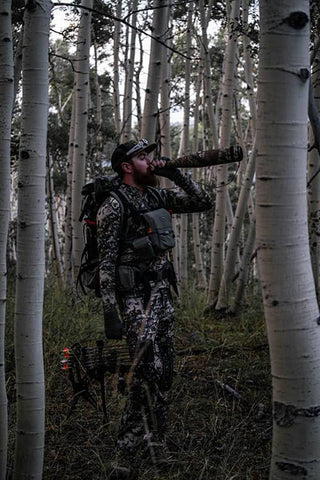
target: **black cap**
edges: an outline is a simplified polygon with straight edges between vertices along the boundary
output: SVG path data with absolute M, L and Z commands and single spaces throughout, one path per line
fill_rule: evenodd
M 152 151 L 156 148 L 156 143 L 149 144 L 148 140 L 142 139 L 137 142 L 133 140 L 119 145 L 114 151 L 111 158 L 111 163 L 113 170 L 117 171 L 120 167 L 121 163 L 127 161 L 138 154 L 142 152 L 150 153 Z

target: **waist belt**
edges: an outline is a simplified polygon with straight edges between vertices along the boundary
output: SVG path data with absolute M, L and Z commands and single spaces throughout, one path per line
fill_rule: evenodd
M 134 290 L 139 284 L 143 284 L 144 288 L 148 290 L 150 289 L 150 282 L 152 281 L 156 283 L 166 279 L 168 280 L 170 285 L 173 287 L 174 291 L 178 294 L 177 285 L 177 280 L 172 263 L 168 261 L 164 265 L 161 269 L 153 271 L 144 271 L 143 267 L 123 265 L 118 266 L 118 280 L 117 285 L 120 292 L 129 292 Z

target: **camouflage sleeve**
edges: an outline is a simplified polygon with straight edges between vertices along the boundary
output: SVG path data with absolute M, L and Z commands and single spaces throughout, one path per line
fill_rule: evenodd
M 178 169 L 174 179 L 175 184 L 180 187 L 183 191 L 166 190 L 162 190 L 161 193 L 164 197 L 166 207 L 174 213 L 194 213 L 208 210 L 212 208 L 213 204 L 209 195 L 202 187 L 191 179 L 190 175 L 186 174 L 182 174 Z
M 110 196 L 103 204 L 100 208 L 97 215 L 97 237 L 100 265 L 100 287 L 104 310 L 110 310 L 116 308 L 115 281 L 116 263 L 119 249 L 121 226 L 121 208 L 118 201 L 114 198 Z

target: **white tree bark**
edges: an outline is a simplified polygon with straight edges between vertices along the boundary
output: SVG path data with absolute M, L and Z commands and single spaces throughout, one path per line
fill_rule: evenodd
M 304 478 L 315 480 L 320 479 L 320 361 L 319 357 L 320 339 L 319 312 L 311 266 L 308 242 L 306 186 L 308 88 L 309 56 L 310 24 L 308 0 L 260 0 L 260 14 L 261 22 L 259 78 L 258 82 L 257 161 L 256 203 L 258 263 L 262 287 L 264 308 L 270 349 L 273 390 L 273 439 L 270 480 L 286 480 L 290 478 Z
M 117 135 L 120 139 L 121 129 L 121 124 L 120 103 L 119 80 L 119 54 L 121 38 L 121 22 L 115 22 L 115 26 L 113 40 L 114 47 L 113 52 L 113 101 L 115 121 L 115 127 Z M 117 18 L 121 18 L 122 12 L 122 0 L 117 2 L 116 10 L 116 14 Z
M 140 56 L 138 64 L 135 70 L 135 89 L 136 99 L 137 121 L 137 129 L 138 135 L 141 139 L 142 121 L 142 113 L 140 85 L 140 77 L 143 67 L 143 57 L 144 55 L 143 50 L 142 35 L 140 31 L 139 33 L 138 38 L 140 49 L 139 47 L 140 55 Z
M 138 0 L 133 0 L 131 5 L 132 15 L 130 24 L 132 25 L 129 51 L 128 60 L 126 64 L 126 70 L 125 87 L 123 109 L 123 117 L 122 138 L 121 142 L 126 142 L 131 139 L 132 131 L 132 94 L 133 90 L 134 70 L 135 57 L 136 45 L 136 30 L 135 30 L 137 19 L 137 8 Z
M 50 0 L 39 0 L 35 3 L 27 3 L 24 17 L 23 68 L 23 88 L 21 134 L 20 144 L 17 243 L 17 274 L 15 312 L 15 347 L 16 369 L 17 411 L 15 459 L 13 479 L 42 479 L 44 445 L 44 432 L 45 394 L 42 339 L 43 292 L 45 265 L 44 245 L 45 235 L 45 189 L 46 167 L 46 149 L 48 106 L 48 67 L 49 31 L 51 4 Z
M 190 131 L 190 95 L 191 73 L 191 61 L 190 63 L 192 40 L 193 5 L 190 4 L 188 11 L 186 38 L 187 43 L 186 48 L 186 52 L 187 58 L 185 62 L 185 81 L 184 96 L 183 119 L 183 123 L 180 144 L 178 154 L 178 156 L 187 155 L 190 151 L 189 133 Z M 181 244 L 180 267 L 180 279 L 182 288 L 186 288 L 188 281 L 188 224 L 189 218 L 188 214 L 181 214 Z
M 163 61 L 163 46 L 158 42 L 153 39 L 151 40 L 150 59 L 148 70 L 148 74 L 141 128 L 141 136 L 151 141 L 154 141 L 158 115 L 158 100 L 161 82 L 161 76 Z M 168 7 L 167 4 L 164 5 L 162 0 L 154 0 L 154 8 L 152 29 L 152 33 L 155 38 L 165 41 L 165 33 L 168 28 L 167 22 L 168 18 L 166 11 Z
M 212 140 L 213 144 L 213 148 L 218 148 L 219 142 L 215 116 L 214 111 L 214 104 L 211 89 L 211 83 L 212 79 L 211 72 L 211 66 L 207 33 L 208 21 L 206 16 L 206 12 L 204 4 L 204 0 L 199 0 L 199 6 L 201 22 L 201 57 L 203 65 L 203 88 L 206 108 L 208 113 L 210 127 Z
M 96 126 L 96 136 L 97 148 L 99 156 L 101 162 L 101 155 L 103 148 L 103 141 L 101 129 L 102 129 L 102 115 L 101 90 L 99 82 L 98 67 L 98 48 L 96 43 L 94 43 L 94 66 L 95 64 L 94 73 L 94 81 L 96 96 L 96 112 L 95 116 Z
M 74 143 L 75 115 L 75 94 L 73 91 L 72 98 L 72 109 L 69 133 L 68 155 L 67 160 L 67 178 L 66 197 L 65 216 L 63 228 L 64 237 L 63 256 L 64 283 L 65 287 L 72 287 L 72 218 L 71 214 L 72 200 L 72 177 L 73 165 Z
M 0 232 L 0 479 L 4 480 L 6 476 L 7 446 L 8 438 L 8 420 L 6 386 L 5 369 L 5 326 L 7 291 L 7 265 L 6 260 L 7 244 L 10 215 L 10 147 L 11 125 L 13 98 L 14 93 L 13 88 L 13 52 L 12 37 L 11 14 L 11 0 L 4 0 L 1 5 L 0 10 L 0 140 L 0 176 L 1 180 L 0 199 L 0 223 L 1 227 Z
M 319 299 L 320 271 L 320 243 L 319 239 L 320 233 L 320 175 L 315 173 L 320 169 L 320 156 L 318 150 L 314 148 L 310 152 L 308 156 L 308 180 L 311 182 L 308 191 L 309 221 L 310 249 L 313 273 L 317 292 Z M 319 51 L 314 61 L 313 75 L 312 76 L 314 98 L 319 112 L 320 110 L 320 71 L 319 73 L 320 58 Z M 314 135 L 312 130 L 310 127 L 309 138 L 309 144 L 314 145 Z
M 14 102 L 16 98 L 19 90 L 19 84 L 21 79 L 22 61 L 22 49 L 24 33 L 24 27 L 22 24 L 21 30 L 19 34 L 19 40 L 15 50 L 14 59 L 14 89 L 13 100 Z
M 87 134 L 89 95 L 89 64 L 90 42 L 91 18 L 91 12 L 86 9 L 81 11 L 81 15 L 78 34 L 76 59 L 75 68 L 75 123 L 73 153 L 72 182 L 72 256 L 73 282 L 75 285 L 81 261 L 81 256 L 83 249 L 83 234 L 81 222 L 79 222 L 81 203 L 81 190 L 85 182 L 85 173 L 87 146 Z M 93 0 L 82 0 L 81 5 L 92 10 Z
M 254 144 L 249 160 L 244 178 L 242 184 L 230 235 L 221 284 L 220 283 L 219 295 L 216 307 L 217 310 L 221 309 L 225 309 L 228 307 L 229 295 L 231 286 L 232 278 L 234 274 L 238 248 L 241 238 L 241 233 L 245 214 L 247 209 L 247 205 L 251 189 L 253 178 L 255 171 L 256 149 Z
M 238 311 L 242 304 L 246 286 L 248 281 L 251 262 L 251 260 L 255 244 L 256 232 L 256 222 L 254 216 L 251 220 L 248 234 L 246 240 L 244 251 L 242 255 L 240 267 L 239 274 L 237 281 L 236 290 L 229 312 L 234 314 Z
M 52 156 L 48 154 L 47 162 L 48 160 L 47 173 L 47 194 L 49 213 L 48 219 L 49 221 L 49 229 L 51 241 L 52 251 L 53 258 L 52 259 L 53 264 L 56 275 L 57 283 L 58 287 L 61 288 L 63 279 L 63 268 L 62 264 L 60 243 L 59 241 L 58 226 L 57 205 L 55 197 L 53 178 L 53 165 Z
M 253 70 L 252 65 L 252 60 L 250 54 L 250 43 L 249 38 L 247 34 L 249 27 L 248 23 L 249 5 L 249 0 L 242 0 L 243 6 L 242 10 L 243 12 L 243 29 L 244 31 L 242 36 L 243 48 L 244 60 L 244 64 L 245 80 L 247 84 L 247 92 L 250 111 L 251 119 L 252 139 L 254 139 L 256 130 L 256 100 L 254 92 Z
M 201 247 L 200 235 L 199 214 L 193 212 L 192 217 L 192 226 L 193 242 L 195 261 L 195 269 L 197 273 L 197 282 L 200 289 L 206 289 L 207 285 L 202 256 Z M 199 108 L 200 100 L 201 78 L 198 78 L 195 103 L 193 116 L 194 118 L 194 123 L 192 143 L 192 151 L 195 152 L 199 150 L 198 146 L 199 136 L 199 131 L 198 127 L 199 121 Z M 193 177 L 195 181 L 199 181 L 199 173 L 200 173 L 198 169 L 194 169 L 193 173 Z
M 223 271 L 224 253 L 225 231 L 227 183 L 227 165 L 218 165 L 216 170 L 217 172 L 217 183 L 215 213 L 213 232 L 211 262 L 211 267 L 209 289 L 209 303 L 214 300 L 218 294 Z M 222 89 L 223 93 L 223 98 L 221 106 L 222 111 L 220 141 L 220 148 L 223 149 L 229 147 L 231 133 L 232 119 L 232 107 L 233 91 L 235 82 L 236 60 L 237 37 L 235 26 L 239 19 L 240 0 L 232 0 L 231 11 L 231 16 L 229 24 L 229 32 L 227 42 L 225 60 L 225 70 Z

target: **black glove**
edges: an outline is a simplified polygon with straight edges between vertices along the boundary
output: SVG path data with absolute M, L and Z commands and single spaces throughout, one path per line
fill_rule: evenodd
M 157 168 L 154 170 L 154 174 L 156 175 L 165 177 L 173 181 L 182 174 L 181 173 L 177 167 L 169 167 L 163 166 L 165 167 Z M 166 161 L 166 162 L 170 162 L 170 158 L 166 157 L 162 157 L 159 159 Z
M 113 310 L 104 310 L 104 319 L 105 333 L 107 338 L 110 339 L 116 339 L 121 340 L 123 335 L 124 335 L 125 331 L 120 319 L 118 313 L 116 309 L 111 309 Z

